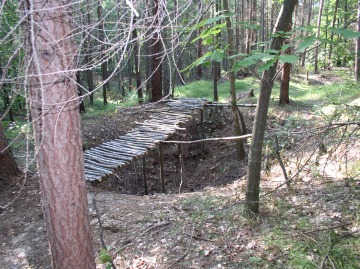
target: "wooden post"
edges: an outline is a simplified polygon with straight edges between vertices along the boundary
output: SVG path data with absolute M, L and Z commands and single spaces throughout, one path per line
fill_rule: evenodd
M 161 141 L 159 144 L 159 156 L 160 168 L 160 172 L 161 188 L 163 193 L 167 192 L 166 191 L 165 189 L 164 174 L 164 168 L 163 151 L 163 145 Z
M 204 139 L 205 138 L 204 129 L 204 109 L 205 105 L 200 111 L 201 115 L 200 113 L 200 135 L 201 139 Z M 201 145 L 201 150 L 204 155 L 205 149 L 205 143 L 204 141 Z
M 148 188 L 147 184 L 146 171 L 146 158 L 144 155 L 143 160 L 143 170 L 144 186 L 144 194 L 147 195 L 148 195 Z
M 181 166 L 180 170 L 181 178 L 179 189 L 179 195 L 181 192 L 181 190 L 184 179 L 184 155 L 183 144 L 178 144 L 178 145 L 180 149 L 180 162 Z

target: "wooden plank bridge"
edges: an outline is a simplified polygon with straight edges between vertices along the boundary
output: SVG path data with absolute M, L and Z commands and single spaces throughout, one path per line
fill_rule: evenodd
M 166 101 L 167 105 L 161 108 L 152 109 L 153 115 L 147 120 L 138 124 L 136 128 L 124 135 L 112 141 L 104 143 L 96 147 L 85 151 L 84 155 L 85 163 L 85 176 L 87 181 L 94 182 L 100 182 L 115 171 L 128 165 L 132 162 L 146 156 L 149 152 L 157 147 L 160 142 L 168 139 L 178 132 L 185 131 L 180 125 L 188 122 L 196 110 L 202 109 L 207 100 L 192 98 L 181 98 Z

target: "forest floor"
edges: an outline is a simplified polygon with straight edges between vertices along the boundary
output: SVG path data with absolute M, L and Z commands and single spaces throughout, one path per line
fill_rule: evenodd
M 150 195 L 143 196 L 142 163 L 134 163 L 96 186 L 88 185 L 88 194 L 95 249 L 98 257 L 101 249 L 99 222 L 93 202 L 95 198 L 102 224 L 103 238 L 117 268 L 329 268 L 360 268 L 360 181 L 358 172 L 352 170 L 360 168 L 360 139 L 356 136 L 344 139 L 340 130 L 326 136 L 320 131 L 308 136 L 310 128 L 323 126 L 322 118 L 305 108 L 299 108 L 297 104 L 291 104 L 285 109 L 278 107 L 269 116 L 268 131 L 272 134 L 278 134 L 281 154 L 288 176 L 292 179 L 290 189 L 286 186 L 283 173 L 277 160 L 271 136 L 266 138 L 267 143 L 263 165 L 266 169 L 262 174 L 260 215 L 249 218 L 242 215 L 246 182 L 246 161 L 238 162 L 232 142 L 215 142 L 184 147 L 185 164 L 182 178 L 178 149 L 173 146 L 165 146 L 165 173 L 167 194 L 160 194 L 159 165 L 156 151 L 147 158 L 147 173 Z M 12 183 L 0 181 L 0 207 L 14 200 L 8 207 L 0 212 L 0 268 L 51 268 L 47 239 L 41 204 L 38 180 L 36 174 L 29 174 L 25 182 L 23 177 Z M 117 114 L 104 115 L 100 118 L 83 117 L 84 149 L 92 147 L 126 133 L 134 126 L 135 122 L 144 120 L 151 114 L 138 108 L 121 109 Z M 209 137 L 232 136 L 231 110 L 225 108 L 220 110 L 206 109 L 204 133 Z M 189 140 L 200 138 L 199 114 L 187 126 Z M 331 74 L 311 78 L 316 83 L 332 83 L 341 79 Z M 248 129 L 254 118 L 254 109 L 242 109 Z M 97 268 L 106 268 L 107 264 L 97 257 Z M 341 143 L 334 143 L 334 137 L 340 138 Z M 250 99 L 245 102 L 256 102 Z

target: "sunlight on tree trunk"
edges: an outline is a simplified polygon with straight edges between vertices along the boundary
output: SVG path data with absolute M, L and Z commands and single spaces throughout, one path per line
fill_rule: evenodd
M 266 126 L 266 122 L 267 116 L 271 93 L 274 82 L 274 78 L 276 73 L 277 63 L 268 70 L 264 71 L 255 115 L 251 144 L 250 148 L 249 157 L 247 176 L 246 204 L 245 209 L 245 213 L 259 213 L 259 203 L 260 181 L 262 150 L 263 142 Z M 284 31 L 285 32 L 291 22 L 294 9 L 297 3 L 297 0 L 285 0 L 281 9 L 275 28 L 274 32 Z M 278 36 L 273 38 L 269 49 L 280 50 L 284 40 L 282 37 Z
M 70 23 L 71 12 L 70 7 L 71 1 L 50 1 L 33 1 L 25 2 L 26 25 L 24 31 L 27 35 L 26 53 L 28 69 L 27 77 L 28 81 L 31 111 L 35 134 L 35 144 L 38 154 L 37 158 L 43 207 L 50 246 L 53 268 L 95 268 L 94 255 L 90 225 L 85 184 L 81 134 L 80 129 L 79 102 L 75 73 L 76 57 L 77 50 Z
M 320 5 L 319 9 L 317 27 L 317 31 L 316 36 L 317 40 L 314 53 L 314 73 L 317 74 L 319 73 L 318 61 L 319 55 L 319 46 L 320 44 L 318 39 L 320 38 L 321 24 L 322 15 L 324 3 L 324 0 L 320 0 Z
M 359 81 L 360 79 L 360 38 L 356 38 L 355 45 L 356 43 L 355 54 L 355 77 L 356 81 Z M 357 31 L 360 32 L 360 0 L 359 0 L 358 5 L 358 18 L 357 27 Z
M 241 136 L 242 134 L 240 123 L 239 114 L 237 108 L 236 94 L 235 83 L 235 71 L 229 71 L 228 75 L 230 82 L 231 105 L 235 135 L 236 136 Z M 234 64 L 234 59 L 230 56 L 234 55 L 233 40 L 233 33 L 232 33 L 230 17 L 226 17 L 227 34 L 228 42 L 228 48 L 229 64 L 231 69 Z M 236 145 L 237 156 L 239 160 L 245 160 L 245 151 L 244 146 L 242 140 L 237 140 L 235 145 Z M 229 12 L 228 0 L 223 0 L 224 11 Z

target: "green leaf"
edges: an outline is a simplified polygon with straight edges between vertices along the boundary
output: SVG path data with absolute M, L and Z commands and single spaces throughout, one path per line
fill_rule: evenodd
M 104 263 L 111 262 L 112 260 L 112 255 L 104 248 L 103 247 L 100 251 L 99 255 L 100 257 L 101 262 Z
M 277 56 L 278 55 L 269 54 L 268 55 L 264 55 L 261 59 L 264 63 L 265 62 L 275 59 Z
M 330 31 L 343 36 L 345 39 L 360 38 L 360 32 L 349 30 L 350 29 L 336 28 L 330 27 L 329 30 Z
M 208 25 L 218 21 L 224 18 L 222 17 L 224 16 L 216 16 L 218 17 L 208 18 L 203 20 L 196 25 L 196 29 L 197 29 L 206 25 Z
M 291 44 L 286 44 L 282 46 L 281 49 L 283 51 L 284 51 L 291 47 Z
M 276 63 L 277 59 L 278 58 L 274 58 L 274 59 L 268 61 L 264 64 L 259 67 L 258 70 L 260 72 L 266 71 Z
M 234 58 L 247 56 L 249 54 L 243 53 L 237 53 L 239 54 L 232 55 L 227 58 L 229 59 L 233 59 Z
M 215 61 L 220 62 L 225 58 L 225 54 L 224 51 L 220 50 L 215 50 L 210 57 L 210 61 L 211 60 Z
M 268 54 L 260 53 L 258 53 L 244 58 L 237 62 L 234 67 L 236 67 L 235 66 L 239 68 L 242 67 L 247 67 L 255 64 L 259 61 Z
M 298 56 L 292 55 L 280 55 L 279 58 L 280 61 L 284 63 L 297 63 L 298 61 Z
M 277 55 L 279 52 L 280 51 L 272 49 L 268 49 L 264 51 L 266 52 L 264 53 L 275 54 Z
M 316 39 L 316 37 L 314 36 L 309 36 L 307 37 L 301 42 L 296 50 L 296 52 L 300 52 L 300 53 L 305 51 L 306 49 L 310 47 L 315 43 Z
M 205 39 L 204 39 L 202 43 L 204 44 L 202 45 L 209 45 L 213 43 L 213 37 L 209 37 Z

